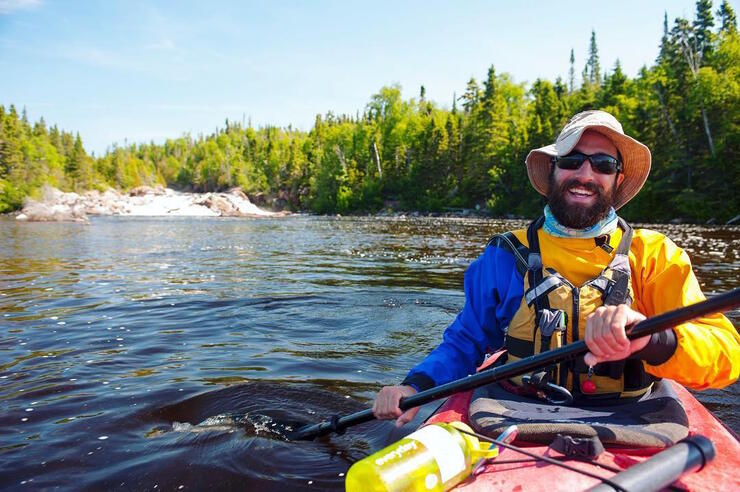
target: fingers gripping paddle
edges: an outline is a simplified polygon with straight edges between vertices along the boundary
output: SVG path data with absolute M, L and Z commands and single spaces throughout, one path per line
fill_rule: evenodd
M 586 342 L 581 340 L 566 346 L 545 352 L 504 365 L 495 367 L 418 393 L 401 399 L 398 407 L 404 411 L 460 392 L 469 390 L 498 381 L 526 374 L 534 369 L 548 365 L 572 360 L 588 353 Z M 698 303 L 661 314 L 636 324 L 628 331 L 627 336 L 630 340 L 659 332 L 698 317 L 718 312 L 723 312 L 740 307 L 740 288 Z M 308 440 L 334 432 L 340 432 L 351 426 L 375 420 L 372 408 L 316 424 L 308 424 L 285 434 L 289 440 Z

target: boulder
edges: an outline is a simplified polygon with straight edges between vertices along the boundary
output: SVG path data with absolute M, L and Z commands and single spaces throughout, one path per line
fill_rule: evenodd
M 234 196 L 246 201 L 249 201 L 249 199 L 242 189 L 241 187 L 235 187 L 230 189 L 229 189 L 227 193 Z
M 16 218 L 17 220 L 39 222 L 70 222 L 89 223 L 89 219 L 86 214 L 84 208 L 80 205 L 72 206 L 60 203 L 52 204 L 28 200 L 21 212 Z
M 136 187 L 129 191 L 128 195 L 133 197 L 151 195 L 166 195 L 166 189 L 159 185 L 155 187 L 145 186 Z
M 237 216 L 241 215 L 230 200 L 221 195 L 209 193 L 202 198 L 194 203 L 205 206 L 222 216 Z

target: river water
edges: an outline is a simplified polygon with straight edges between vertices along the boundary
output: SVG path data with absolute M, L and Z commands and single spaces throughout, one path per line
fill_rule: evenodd
M 0 216 L 0 489 L 40 489 L 199 490 L 208 488 L 250 490 L 312 490 L 343 489 L 343 477 L 351 463 L 399 437 L 392 424 L 375 422 L 352 429 L 343 435 L 311 442 L 288 442 L 270 429 L 275 420 L 317 422 L 333 415 L 362 410 L 382 385 L 396 383 L 434 347 L 463 304 L 462 279 L 467 264 L 479 255 L 491 234 L 524 226 L 525 222 L 458 218 L 353 218 L 296 216 L 274 219 L 98 217 L 89 224 L 22 223 Z M 706 294 L 725 292 L 740 285 L 740 228 L 655 225 L 688 251 Z M 733 410 L 740 392 L 737 384 L 724 390 L 703 392 L 697 397 L 731 427 L 740 431 L 740 419 Z M 740 319 L 736 311 L 730 315 L 736 325 Z

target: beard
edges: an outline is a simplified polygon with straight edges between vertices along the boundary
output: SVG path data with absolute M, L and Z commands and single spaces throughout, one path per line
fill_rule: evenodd
M 608 191 L 593 182 L 583 183 L 574 178 L 564 181 L 559 187 L 555 181 L 554 174 L 550 172 L 547 200 L 553 216 L 564 226 L 575 229 L 585 229 L 594 225 L 606 217 L 613 205 L 617 189 L 616 184 Z M 568 203 L 566 198 L 569 188 L 578 185 L 595 194 L 596 200 L 591 206 L 585 207 Z

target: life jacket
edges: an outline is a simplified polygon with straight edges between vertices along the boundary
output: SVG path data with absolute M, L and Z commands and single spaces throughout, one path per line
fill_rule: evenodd
M 628 257 L 632 236 L 632 228 L 620 218 L 618 224 L 624 233 L 611 261 L 597 277 L 580 286 L 575 286 L 553 268 L 544 268 L 537 232 L 544 223 L 544 216 L 531 223 L 527 230 L 527 248 L 511 233 L 495 236 L 488 242 L 509 248 L 517 259 L 517 267 L 523 276 L 524 290 L 520 306 L 509 323 L 505 340 L 509 363 L 521 359 L 584 339 L 587 317 L 601 305 L 631 304 L 634 298 Z M 634 359 L 596 364 L 591 373 L 581 358 L 545 368 L 547 381 L 570 390 L 575 400 L 588 400 L 595 405 L 597 400 L 636 399 L 648 392 L 655 378 L 645 372 L 642 361 Z M 582 392 L 583 381 L 592 380 L 591 393 Z M 522 377 L 517 377 L 509 381 L 516 387 L 522 388 Z M 600 246 L 611 253 L 611 245 L 606 241 Z

